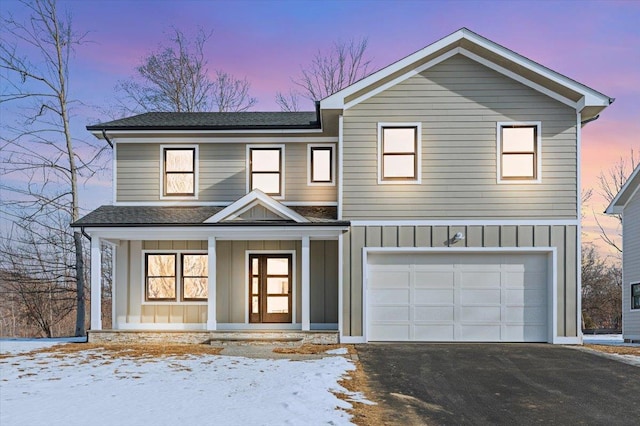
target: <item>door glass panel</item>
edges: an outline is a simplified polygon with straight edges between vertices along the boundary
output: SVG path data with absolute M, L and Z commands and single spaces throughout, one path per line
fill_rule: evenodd
M 289 262 L 288 258 L 267 258 L 267 275 L 287 275 L 288 277 L 289 271 Z
M 259 300 L 258 296 L 253 296 L 252 299 L 252 313 L 259 313 Z
M 267 280 L 267 294 L 288 294 L 289 291 L 288 286 L 288 278 L 280 277 L 268 277 Z
M 252 294 L 258 294 L 259 292 L 259 278 L 257 277 L 253 277 L 252 280 Z
M 267 298 L 267 313 L 271 314 L 272 313 L 288 313 L 289 309 L 288 308 L 288 303 L 289 299 L 288 296 L 271 296 Z
M 254 275 L 258 275 L 259 273 L 259 259 L 257 258 L 253 258 L 252 261 L 252 274 Z

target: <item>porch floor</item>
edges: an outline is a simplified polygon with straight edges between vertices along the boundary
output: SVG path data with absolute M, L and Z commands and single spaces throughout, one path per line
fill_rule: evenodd
M 250 344 L 263 344 L 284 342 L 288 344 L 294 342 L 314 344 L 339 344 L 339 335 L 337 330 L 314 330 L 310 331 L 290 330 L 240 330 L 226 331 L 222 330 L 212 331 L 199 330 L 181 331 L 110 330 L 87 331 L 88 343 L 153 343 L 176 344 L 213 344 L 220 342 L 221 347 L 229 343 Z

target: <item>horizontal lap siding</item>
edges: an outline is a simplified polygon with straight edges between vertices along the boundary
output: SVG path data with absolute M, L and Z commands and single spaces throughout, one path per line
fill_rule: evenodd
M 232 202 L 246 194 L 247 185 L 246 156 L 246 144 L 207 143 L 199 145 L 199 189 L 198 200 L 209 202 Z M 149 201 L 160 201 L 160 144 L 133 144 L 119 144 L 117 148 L 117 201 L 122 202 Z M 303 143 L 285 144 L 285 201 L 335 202 L 337 195 L 336 186 L 307 186 L 307 145 Z
M 623 309 L 623 333 L 625 338 L 630 338 L 635 335 L 634 339 L 640 339 L 640 310 L 631 311 L 630 288 L 630 284 L 640 282 L 640 193 L 636 193 L 624 209 L 623 216 L 623 282 L 624 282 L 622 299 Z
M 576 193 L 577 184 L 575 110 L 468 59 L 458 55 L 400 83 L 344 112 L 344 195 L 343 216 L 347 219 L 394 219 L 497 218 L 577 218 Z M 496 123 L 503 121 L 542 121 L 542 184 L 497 184 Z M 377 185 L 377 122 L 420 122 L 422 126 L 422 183 L 418 185 Z
M 465 239 L 450 246 L 455 247 L 556 247 L 558 266 L 557 271 L 558 327 L 557 332 L 559 336 L 577 336 L 577 302 L 578 298 L 576 270 L 577 250 L 577 226 L 542 226 L 538 225 L 502 226 L 478 226 L 354 226 L 343 238 L 343 313 L 344 317 L 342 333 L 348 336 L 361 336 L 363 332 L 363 306 L 362 255 L 364 247 L 425 247 L 444 248 L 458 231 L 465 235 Z

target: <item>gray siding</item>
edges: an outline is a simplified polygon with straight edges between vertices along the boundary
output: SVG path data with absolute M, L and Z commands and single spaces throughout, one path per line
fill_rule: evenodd
M 363 336 L 363 272 L 362 256 L 364 247 L 447 247 L 447 243 L 458 231 L 466 235 L 465 240 L 455 244 L 455 247 L 557 247 L 557 264 L 558 336 L 577 337 L 577 270 L 576 266 L 577 254 L 577 226 L 384 226 L 354 226 L 343 238 L 343 332 L 347 336 Z
M 232 202 L 246 194 L 246 145 L 241 143 L 204 143 L 199 145 L 199 188 L 198 201 L 215 202 Z M 116 194 L 118 202 L 160 201 L 160 144 L 146 143 L 122 143 L 117 145 L 117 189 Z M 337 186 L 307 186 L 307 143 L 290 143 L 285 145 L 284 171 L 285 175 L 285 201 L 318 201 L 325 202 L 337 200 Z
M 124 241 L 117 249 L 116 302 L 116 317 L 119 324 L 156 323 L 207 323 L 207 303 L 187 303 L 163 304 L 143 303 L 143 289 L 142 250 L 207 250 L 207 241 Z M 217 323 L 244 323 L 246 310 L 248 302 L 246 290 L 246 250 L 295 250 L 295 288 L 296 322 L 301 323 L 301 241 L 217 241 Z M 312 323 L 337 323 L 338 299 L 338 270 L 337 241 L 312 241 L 310 245 L 311 270 L 310 285 L 311 310 L 310 319 Z
M 343 216 L 347 219 L 415 219 L 472 218 L 576 218 L 577 157 L 576 150 L 576 114 L 574 110 L 542 94 L 460 55 L 451 58 L 376 95 L 344 112 L 344 197 Z M 497 184 L 496 123 L 505 121 L 542 121 L 542 184 Z M 377 185 L 377 122 L 422 122 L 422 185 Z
M 631 311 L 630 290 L 631 283 L 640 283 L 640 193 L 636 192 L 634 196 L 627 204 L 623 212 L 623 284 L 622 303 L 623 325 L 623 337 L 626 339 L 640 340 L 640 310 L 635 310 Z

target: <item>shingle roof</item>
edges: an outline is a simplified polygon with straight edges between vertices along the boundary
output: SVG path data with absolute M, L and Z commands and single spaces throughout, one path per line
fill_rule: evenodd
M 205 130 L 228 129 L 259 129 L 286 128 L 311 129 L 320 127 L 316 112 L 184 112 L 180 113 L 174 112 L 149 112 L 108 122 L 87 126 L 87 130 L 146 130 L 150 129 L 167 130 Z
M 72 224 L 73 227 L 97 227 L 120 226 L 183 226 L 204 225 L 208 226 L 247 225 L 282 225 L 283 221 L 259 221 L 225 222 L 217 224 L 204 223 L 207 219 L 223 209 L 225 207 L 211 206 L 183 206 L 179 207 L 159 206 L 117 206 L 105 205 L 91 212 Z M 299 224 L 293 221 L 284 221 L 288 225 L 349 225 L 344 221 L 337 221 L 337 207 L 296 206 L 290 208 L 308 219 L 310 223 Z

